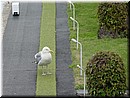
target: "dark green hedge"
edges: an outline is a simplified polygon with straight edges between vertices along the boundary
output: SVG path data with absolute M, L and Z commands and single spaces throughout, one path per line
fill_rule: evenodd
M 97 12 L 99 20 L 99 23 L 98 38 L 110 37 L 113 38 L 119 38 L 117 37 L 123 38 L 128 37 L 128 3 L 123 2 L 117 3 L 112 2 L 114 3 L 107 2 L 109 3 L 100 3 L 98 7 L 98 12 Z
M 124 64 L 120 56 L 117 54 L 113 52 L 107 51 L 100 51 L 102 52 L 97 52 L 89 61 L 86 67 L 86 75 L 87 87 L 88 91 L 91 96 L 124 96 L 125 92 L 127 88 L 126 83 L 126 76 Z

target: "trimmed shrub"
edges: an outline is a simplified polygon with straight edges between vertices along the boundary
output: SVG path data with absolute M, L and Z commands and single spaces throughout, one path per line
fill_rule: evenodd
M 100 51 L 102 52 L 97 52 L 89 61 L 87 64 L 86 69 L 86 74 L 87 88 L 90 95 L 95 96 L 123 96 L 127 88 L 126 83 L 126 75 L 124 65 L 122 60 L 120 56 L 117 54 L 113 52 L 105 51 L 104 52 Z
M 113 3 L 107 2 L 109 3 L 100 3 L 98 7 L 98 12 L 97 12 L 99 20 L 99 27 L 98 34 L 98 38 L 102 38 L 107 37 L 116 38 L 121 37 L 119 38 L 124 38 L 128 37 L 128 3 L 122 3 L 124 2 L 120 3 L 122 2 L 118 3 Z

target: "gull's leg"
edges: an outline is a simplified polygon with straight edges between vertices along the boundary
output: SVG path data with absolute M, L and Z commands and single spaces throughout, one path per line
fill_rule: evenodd
M 53 74 L 49 72 L 49 69 L 47 64 L 47 74 Z
M 42 65 L 42 71 L 43 71 L 42 75 L 46 75 L 46 72 L 45 74 L 44 69 Z

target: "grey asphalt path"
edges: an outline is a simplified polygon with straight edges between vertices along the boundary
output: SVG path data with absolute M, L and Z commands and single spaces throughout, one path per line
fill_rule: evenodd
M 3 38 L 3 77 L 2 82 L 3 80 L 2 96 L 35 96 L 36 84 L 36 71 L 37 67 L 36 64 L 33 64 L 32 61 L 34 61 L 34 56 L 38 51 L 39 44 L 40 24 L 40 20 L 42 9 L 42 3 L 40 2 L 20 2 L 20 16 L 12 16 L 11 12 L 8 19 L 8 21 L 7 26 L 6 26 Z
M 74 80 L 73 73 L 71 68 L 69 68 L 69 65 L 72 63 L 71 58 L 70 46 L 69 37 L 70 31 L 69 33 L 68 22 L 68 17 L 66 12 L 67 10 L 67 3 L 63 2 L 57 2 L 56 5 L 56 66 L 57 64 L 56 69 L 56 77 L 57 85 L 56 83 L 57 87 L 56 86 L 57 90 L 57 96 L 76 96 L 76 92 L 74 88 Z

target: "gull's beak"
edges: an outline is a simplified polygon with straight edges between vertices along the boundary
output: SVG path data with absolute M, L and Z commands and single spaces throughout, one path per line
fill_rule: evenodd
M 54 53 L 54 51 L 52 50 L 48 51 Z

